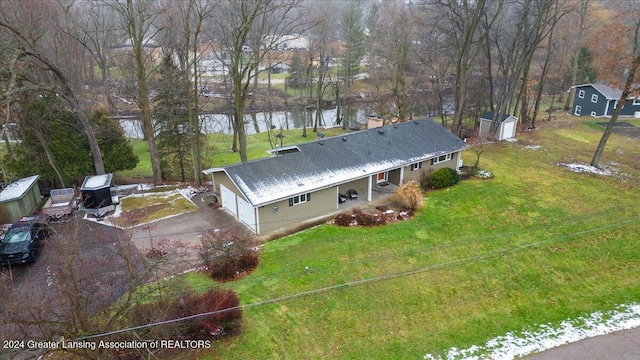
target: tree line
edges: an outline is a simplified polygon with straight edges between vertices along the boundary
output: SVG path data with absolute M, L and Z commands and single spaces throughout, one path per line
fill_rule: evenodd
M 496 116 L 491 129 L 496 132 L 502 114 L 515 114 L 523 127 L 535 128 L 538 119 L 551 117 L 541 109 L 567 109 L 572 95 L 566 93 L 571 85 L 599 81 L 621 86 L 635 75 L 634 54 L 638 13 L 635 2 L 601 2 L 593 0 L 481 0 L 349 1 L 345 2 L 285 0 L 153 0 L 47 1 L 0 1 L 0 109 L 3 115 L 2 134 L 7 152 L 1 164 L 5 172 L 17 174 L 19 169 L 34 169 L 59 185 L 88 172 L 98 174 L 132 168 L 136 162 L 125 139 L 105 141 L 103 133 L 118 133 L 113 124 L 95 119 L 117 115 L 118 99 L 132 99 L 141 120 L 144 137 L 148 145 L 154 184 L 161 184 L 167 177 L 193 180 L 200 186 L 205 162 L 206 137 L 202 135 L 202 93 L 209 85 L 226 96 L 219 108 L 230 115 L 234 136 L 232 151 L 238 152 L 240 161 L 248 161 L 244 116 L 248 108 L 270 108 L 278 95 L 271 90 L 272 67 L 284 64 L 290 69 L 283 96 L 287 105 L 287 84 L 301 89 L 301 101 L 308 107 L 319 110 L 329 99 L 338 105 L 336 123 L 341 124 L 340 104 L 350 92 L 362 93 L 371 111 L 383 117 L 387 123 L 424 115 L 436 117 L 458 137 L 471 137 L 481 114 L 492 110 Z M 201 65 L 205 57 L 223 68 L 222 74 L 209 76 Z M 8 134 L 14 122 L 18 127 L 22 144 L 11 145 Z M 304 46 L 291 49 L 291 39 L 304 40 Z M 313 131 L 317 131 L 320 112 L 316 110 Z M 633 80 L 624 94 L 634 94 Z M 269 78 L 267 86 L 259 78 L 264 74 Z M 603 36 L 616 41 L 601 42 Z M 117 151 L 108 146 L 117 142 Z

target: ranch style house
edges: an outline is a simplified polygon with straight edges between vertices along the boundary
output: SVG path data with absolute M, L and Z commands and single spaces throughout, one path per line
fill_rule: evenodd
M 370 201 L 376 196 L 411 180 L 419 181 L 426 172 L 444 167 L 456 169 L 462 166 L 461 151 L 468 147 L 465 142 L 431 119 L 422 119 L 365 130 L 328 138 L 319 138 L 315 141 L 282 148 L 271 151 L 270 157 L 202 171 L 213 176 L 214 190 L 219 194 L 221 206 L 259 235 L 280 231 L 284 228 L 338 212 L 348 199 L 354 199 Z

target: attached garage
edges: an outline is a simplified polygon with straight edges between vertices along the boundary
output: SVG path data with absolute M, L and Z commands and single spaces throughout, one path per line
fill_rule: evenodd
M 250 227 L 253 231 L 257 232 L 256 225 L 256 221 L 255 210 L 251 204 L 244 200 L 240 197 L 237 197 L 238 211 L 238 218 Z
M 512 115 L 504 114 L 500 120 L 500 124 L 493 138 L 496 140 L 504 140 L 511 139 L 516 137 L 517 118 Z M 480 119 L 480 124 L 479 135 L 482 137 L 488 137 L 490 133 L 491 124 L 495 116 L 494 112 L 486 112 Z
M 238 213 L 237 208 L 236 194 L 225 186 L 220 183 L 220 189 L 221 201 L 222 207 L 230 211 L 233 215 L 237 217 Z
M 257 232 L 256 212 L 254 207 L 223 184 L 220 184 L 221 205 L 236 217 L 250 227 L 255 232 Z

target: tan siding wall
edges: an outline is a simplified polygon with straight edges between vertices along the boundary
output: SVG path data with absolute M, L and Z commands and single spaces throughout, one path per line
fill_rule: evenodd
M 426 161 L 428 162 L 423 162 L 422 167 L 423 168 L 413 171 L 411 171 L 411 166 L 406 166 L 404 169 L 404 180 L 403 178 L 404 183 L 406 183 L 413 180 L 413 181 L 420 182 L 421 174 L 421 173 L 426 172 L 425 167 L 428 167 L 428 164 L 430 164 L 430 161 Z
M 454 153 L 451 160 L 446 161 L 433 165 L 432 166 L 430 160 L 427 160 L 423 165 L 423 170 L 428 171 L 431 169 L 436 170 L 440 168 L 447 167 L 455 169 L 457 168 L 457 153 Z
M 367 192 L 368 188 L 368 177 L 356 180 L 343 184 L 339 185 L 339 190 L 341 194 L 346 194 L 347 190 L 354 189 L 358 193 L 359 197 L 361 196 L 366 197 Z M 373 179 L 374 184 L 375 186 L 375 179 Z
M 309 202 L 291 206 L 288 199 L 272 204 L 266 205 L 258 208 L 259 214 L 259 226 L 260 234 L 263 234 L 275 231 L 289 225 L 302 222 L 310 219 L 337 211 L 337 196 L 335 186 L 311 193 Z M 277 212 L 273 212 L 273 206 L 277 206 Z
M 215 189 L 214 189 L 217 194 L 220 194 L 220 184 L 222 184 L 227 188 L 232 191 L 237 195 L 243 198 L 244 200 L 244 196 L 242 196 L 240 192 L 231 180 L 227 175 L 227 174 L 223 172 L 219 172 L 214 174 Z
M 388 177 L 388 181 L 393 184 L 398 185 L 400 185 L 400 169 L 396 169 L 396 170 L 389 171 Z
M 485 136 L 489 134 L 490 127 L 491 125 L 491 121 L 489 121 L 481 120 L 480 123 L 479 136 Z

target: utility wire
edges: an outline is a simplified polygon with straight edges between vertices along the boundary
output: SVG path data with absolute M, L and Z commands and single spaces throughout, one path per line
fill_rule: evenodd
M 573 233 L 532 243 L 520 245 L 510 248 L 503 248 L 495 251 L 445 262 L 433 265 L 379 276 L 330 286 L 298 293 L 265 300 L 249 304 L 208 312 L 201 313 L 179 318 L 141 325 L 77 338 L 75 341 L 81 341 L 114 335 L 152 327 L 170 324 L 189 320 L 201 317 L 208 316 L 270 304 L 287 301 L 303 297 L 336 290 L 344 288 L 352 287 L 409 276 L 431 271 L 447 268 L 472 262 L 483 261 L 547 244 L 553 243 L 583 235 L 611 228 L 619 228 L 629 223 L 638 221 L 635 219 L 630 220 Z

